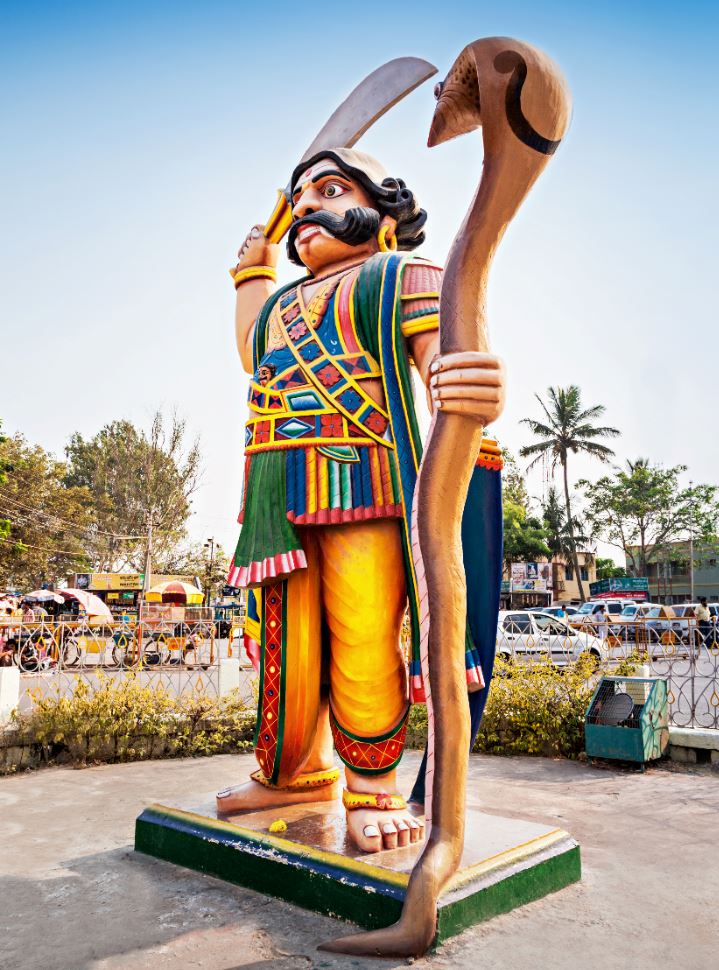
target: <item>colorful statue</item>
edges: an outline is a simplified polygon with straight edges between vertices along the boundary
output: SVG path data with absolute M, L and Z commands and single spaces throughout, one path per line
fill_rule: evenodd
M 426 680 L 430 729 L 427 776 L 431 780 L 426 816 L 430 833 L 423 852 L 412 872 L 400 920 L 390 927 L 333 941 L 322 949 L 355 954 L 410 956 L 424 953 L 435 936 L 438 898 L 459 864 L 463 845 L 468 742 L 473 738 L 474 721 L 462 699 L 465 690 L 463 657 L 467 607 L 472 611 L 471 569 L 467 568 L 467 536 L 464 527 L 472 497 L 472 470 L 482 431 L 480 422 L 444 408 L 435 412 L 415 493 L 415 569 L 424 607 L 422 613 L 422 667 Z M 570 98 L 566 82 L 556 65 L 537 48 L 508 38 L 487 38 L 469 45 L 462 51 L 443 83 L 436 85 L 437 104 L 429 136 L 430 147 L 482 126 L 484 149 L 482 176 L 475 198 L 453 244 L 444 278 L 440 304 L 441 350 L 445 361 L 467 352 L 480 353 L 487 350 L 486 292 L 492 259 L 507 226 L 560 143 L 570 120 Z
M 259 768 L 248 782 L 217 794 L 218 811 L 228 813 L 339 797 L 333 744 L 345 766 L 344 802 L 350 839 L 365 853 L 421 841 L 424 828 L 397 790 L 395 770 L 402 753 L 409 703 L 426 700 L 431 717 L 427 764 L 429 840 L 413 871 L 401 920 L 393 927 L 335 941 L 326 948 L 352 953 L 421 954 L 434 937 L 437 898 L 458 864 L 462 847 L 467 754 L 484 706 L 492 669 L 501 564 L 500 456 L 496 443 L 483 438 L 483 429 L 502 412 L 505 371 L 487 344 L 486 293 L 489 266 L 503 232 L 564 133 L 570 108 L 564 82 L 554 65 L 536 49 L 502 37 L 470 44 L 437 92 L 430 146 L 483 125 L 485 160 L 481 185 L 451 252 L 443 286 L 440 267 L 409 253 L 423 242 L 426 215 L 402 180 L 388 177 L 377 161 L 360 152 L 321 144 L 295 168 L 290 182 L 291 214 L 280 209 L 267 226 L 250 230 L 232 272 L 237 290 L 236 340 L 250 383 L 241 535 L 228 581 L 250 589 L 245 644 L 261 672 L 256 747 Z M 412 363 L 426 386 L 434 417 L 424 460 L 413 406 Z M 276 291 L 277 225 L 289 226 L 288 255 L 308 271 L 303 278 Z M 400 645 L 400 629 L 408 610 L 413 643 L 408 672 Z
M 499 416 L 504 402 L 504 372 L 500 359 L 484 351 L 439 357 L 438 317 L 441 270 L 431 262 L 407 254 L 423 242 L 426 215 L 402 180 L 389 178 L 378 162 L 361 152 L 329 147 L 300 164 L 291 175 L 292 219 L 287 242 L 290 259 L 306 268 L 309 275 L 276 291 L 274 283 L 278 249 L 256 225 L 243 244 L 234 276 L 237 288 L 237 344 L 245 368 L 251 372 L 241 533 L 228 582 L 250 589 L 245 643 L 261 672 L 256 751 L 259 767 L 248 783 L 218 794 L 218 809 L 223 813 L 339 797 L 338 772 L 333 766 L 333 744 L 345 765 L 344 801 L 350 838 L 366 853 L 422 839 L 423 821 L 408 810 L 397 788 L 395 770 L 403 749 L 409 703 L 425 699 L 419 657 L 419 593 L 411 550 L 411 508 L 422 449 L 414 409 L 410 359 L 427 387 L 431 407 L 467 416 L 480 427 Z M 495 442 L 487 441 L 476 456 L 493 482 L 486 490 L 494 531 L 500 530 L 498 470 L 502 462 Z M 481 662 L 469 633 L 465 653 L 465 689 L 483 687 Z M 408 673 L 400 642 L 401 623 L 408 608 L 414 647 Z M 494 541 L 495 563 L 502 553 Z M 499 573 L 492 586 L 498 597 Z

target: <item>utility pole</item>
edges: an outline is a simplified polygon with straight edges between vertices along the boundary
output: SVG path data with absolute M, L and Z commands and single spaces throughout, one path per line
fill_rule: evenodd
M 207 583 L 206 598 L 206 605 L 211 606 L 212 579 L 214 566 L 215 544 L 215 537 L 210 537 L 205 544 L 205 549 L 209 548 L 210 552 L 209 571 Z
M 694 580 L 694 525 L 695 511 L 693 491 L 693 481 L 690 480 L 689 484 L 691 496 L 690 495 L 691 509 L 690 527 L 689 550 L 689 567 L 690 589 L 690 601 L 694 602 L 695 595 Z
M 153 535 L 153 514 L 151 509 L 147 518 L 147 528 L 148 528 L 146 549 L 145 566 L 142 588 L 142 597 L 140 610 L 142 613 L 142 605 L 145 599 L 145 595 L 151 586 L 152 572 L 152 557 Z

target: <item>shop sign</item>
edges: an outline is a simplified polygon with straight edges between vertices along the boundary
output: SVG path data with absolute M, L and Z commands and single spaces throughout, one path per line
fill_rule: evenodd
M 605 594 L 619 594 L 624 593 L 632 597 L 642 593 L 648 594 L 648 579 L 645 577 L 613 577 L 594 582 L 589 584 L 590 596 L 599 597 Z
M 86 588 L 95 591 L 102 591 L 141 590 L 143 586 L 144 574 L 136 573 L 93 573 L 89 575 L 89 583 Z

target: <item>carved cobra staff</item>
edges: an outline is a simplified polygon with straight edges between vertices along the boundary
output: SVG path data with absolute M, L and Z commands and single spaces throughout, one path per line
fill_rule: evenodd
M 411 956 L 423 954 L 435 936 L 437 899 L 459 864 L 464 840 L 465 795 L 470 727 L 464 662 L 467 607 L 461 540 L 461 520 L 474 465 L 484 429 L 470 417 L 436 411 L 415 490 L 415 562 L 423 600 L 423 657 L 430 721 L 427 814 L 431 829 L 425 848 L 412 873 L 400 921 L 389 928 L 335 940 L 324 948 L 347 953 Z M 494 253 L 508 225 L 565 134 L 570 114 L 570 96 L 561 72 L 546 55 L 530 45 L 507 38 L 480 39 L 464 49 L 436 93 L 438 99 L 428 139 L 430 147 L 482 126 L 485 159 L 480 183 L 468 213 L 454 241 L 443 278 L 440 307 L 441 353 L 488 350 L 486 303 L 488 277 Z

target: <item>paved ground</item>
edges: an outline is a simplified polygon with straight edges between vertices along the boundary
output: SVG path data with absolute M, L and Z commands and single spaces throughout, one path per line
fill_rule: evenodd
M 87 770 L 53 769 L 0 780 L 0 967 L 4 970 L 190 970 L 293 970 L 297 968 L 359 968 L 404 966 L 405 962 L 334 958 L 316 951 L 317 943 L 346 932 L 346 925 L 132 852 L 134 818 L 148 802 L 220 788 L 245 773 L 253 762 L 249 756 L 215 758 L 99 767 Z M 466 932 L 434 955 L 414 963 L 416 968 L 504 970 L 654 970 L 658 966 L 697 970 L 715 966 L 719 941 L 719 771 L 709 768 L 687 769 L 653 768 L 644 775 L 541 759 L 472 757 L 472 801 L 485 811 L 566 827 L 582 844 L 584 875 L 582 883 Z M 407 775 L 417 762 L 417 754 L 408 755 Z

